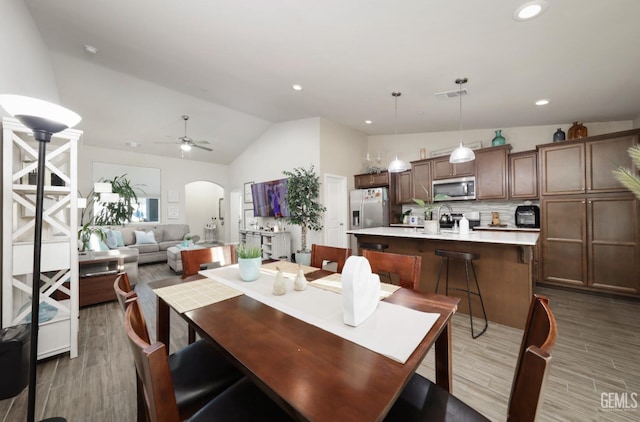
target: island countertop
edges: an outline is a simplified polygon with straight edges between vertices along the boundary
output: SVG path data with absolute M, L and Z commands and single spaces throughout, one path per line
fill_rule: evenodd
M 468 235 L 463 235 L 442 229 L 440 234 L 428 234 L 420 227 L 413 228 L 401 227 L 376 227 L 374 228 L 348 230 L 346 234 L 360 235 L 394 237 L 420 239 L 426 239 L 450 241 L 503 244 L 510 245 L 535 246 L 539 236 L 539 232 L 519 231 L 475 231 L 471 230 Z

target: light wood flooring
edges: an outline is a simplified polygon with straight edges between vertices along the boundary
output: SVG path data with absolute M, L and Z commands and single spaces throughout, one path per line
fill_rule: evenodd
M 536 292 L 548 296 L 559 326 L 559 337 L 552 354 L 553 361 L 544 394 L 544 402 L 538 416 L 539 421 L 640 421 L 640 409 L 614 410 L 601 407 L 602 393 L 640 393 L 640 301 L 610 298 L 539 287 Z M 122 327 L 121 312 L 115 302 L 83 308 L 80 312 L 79 355 L 75 360 L 64 355 L 41 362 L 38 367 L 37 418 L 63 416 L 69 421 L 135 421 L 135 392 L 133 364 Z M 453 321 L 453 348 L 454 394 L 496 422 L 504 420 L 522 331 L 492 323 L 484 335 L 474 341 L 470 335 L 468 315 L 456 314 Z M 166 264 L 140 265 L 140 283 L 135 287 L 141 298 L 151 334 L 155 335 L 155 297 L 145 283 L 174 275 Z M 26 420 L 27 389 L 17 397 L 0 402 L 0 420 L 9 422 Z M 186 325 L 178 316 L 172 316 L 171 351 L 185 344 Z M 418 372 L 433 379 L 433 354 L 428 354 Z M 640 396 L 635 397 L 640 406 Z

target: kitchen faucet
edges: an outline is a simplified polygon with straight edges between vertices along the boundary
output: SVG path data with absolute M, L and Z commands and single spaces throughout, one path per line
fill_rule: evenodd
M 440 234 L 440 226 L 441 210 L 443 207 L 447 207 L 449 211 L 449 214 L 451 217 L 453 213 L 452 208 L 448 203 L 445 203 L 438 207 L 437 212 L 437 223 L 438 221 L 437 229 L 437 233 Z

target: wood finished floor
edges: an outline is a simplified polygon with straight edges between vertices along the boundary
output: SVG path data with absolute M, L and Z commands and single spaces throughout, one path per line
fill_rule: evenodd
M 559 328 L 559 337 L 552 354 L 553 361 L 544 393 L 544 401 L 538 416 L 539 421 L 640 421 L 640 409 L 620 410 L 602 409 L 601 393 L 640 393 L 640 302 L 628 300 L 602 297 L 540 287 L 536 291 L 549 297 Z M 135 390 L 132 360 L 121 324 L 121 314 L 116 302 L 83 308 L 80 312 L 79 357 L 71 360 L 66 354 L 38 364 L 37 419 L 62 415 L 69 421 L 135 421 Z M 471 340 L 468 315 L 456 314 L 453 321 L 453 350 L 454 394 L 494 421 L 504 421 L 522 331 L 492 323 L 484 335 L 475 340 Z M 150 332 L 155 335 L 155 297 L 145 283 L 173 275 L 166 264 L 140 265 L 140 282 L 136 288 L 142 300 Z M 26 420 L 27 389 L 18 396 L 0 402 L 0 420 L 9 422 Z M 172 316 L 171 351 L 185 344 L 186 325 L 178 316 Z M 419 369 L 420 373 L 433 379 L 433 356 L 430 352 Z

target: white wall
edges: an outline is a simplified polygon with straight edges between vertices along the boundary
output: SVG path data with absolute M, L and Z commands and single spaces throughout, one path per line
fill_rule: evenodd
M 205 225 L 211 223 L 214 217 L 216 221 L 217 240 L 224 242 L 225 240 L 224 226 L 220 226 L 219 215 L 219 199 L 224 198 L 225 192 L 222 187 L 214 183 L 203 181 L 196 181 L 186 185 L 185 190 L 185 204 L 187 205 L 186 216 L 186 220 L 190 225 L 190 230 L 192 234 L 198 234 L 202 240 L 205 240 L 204 231 Z M 228 207 L 227 200 L 220 204 L 224 207 Z M 229 215 L 223 209 L 223 215 Z
M 23 0 L 1 0 L 0 5 L 0 56 L 2 60 L 0 67 L 0 94 L 16 94 L 30 96 L 53 102 L 59 103 L 59 96 L 50 56 L 38 30 Z M 6 115 L 5 111 L 0 108 L 0 115 Z
M 86 145 L 81 145 L 79 149 L 78 171 L 79 177 L 79 189 L 82 196 L 86 196 L 90 191 L 92 187 L 91 175 L 94 161 L 129 165 L 160 168 L 161 186 L 160 223 L 185 223 L 192 224 L 186 219 L 185 198 L 185 185 L 197 181 L 208 181 L 216 183 L 223 187 L 228 196 L 228 176 L 229 170 L 228 166 L 183 159 L 148 155 L 141 152 L 131 152 L 124 154 L 120 151 Z M 179 218 L 174 220 L 168 220 L 168 206 L 178 206 Z M 171 190 L 179 192 L 179 203 L 169 203 L 167 201 L 167 192 Z M 226 231 L 229 225 L 224 225 Z M 225 233 L 225 238 L 228 238 L 228 233 Z
M 417 133 L 413 134 L 399 134 L 397 142 L 394 135 L 368 136 L 369 150 L 374 157 L 379 150 L 385 158 L 382 166 L 387 166 L 396 151 L 404 161 L 411 161 L 420 159 L 419 148 L 426 148 L 428 158 L 432 151 L 457 146 L 459 139 L 459 131 L 451 131 L 449 132 Z M 572 124 L 567 124 L 506 128 L 501 131 L 512 148 L 512 153 L 534 149 L 536 145 L 552 142 L 553 133 L 560 127 L 566 133 Z M 589 136 L 633 129 L 632 121 L 621 121 L 619 122 L 609 122 L 583 123 L 587 126 Z M 495 134 L 494 130 L 484 129 L 463 131 L 462 138 L 464 143 L 470 143 L 482 140 L 482 147 L 489 147 Z
M 347 177 L 348 185 L 348 189 L 353 189 L 354 185 L 354 180 L 353 175 L 362 172 L 362 158 L 366 154 L 367 148 L 367 135 L 324 118 L 320 118 L 320 166 L 319 173 L 322 180 L 322 175 L 329 174 L 343 176 Z

